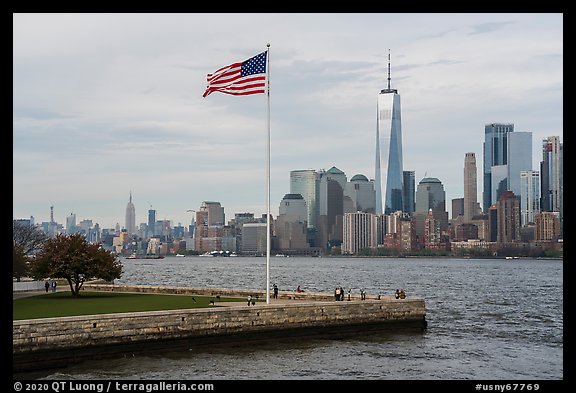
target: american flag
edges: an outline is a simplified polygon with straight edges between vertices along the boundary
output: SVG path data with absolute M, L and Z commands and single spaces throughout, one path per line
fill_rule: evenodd
M 267 52 L 265 51 L 245 61 L 235 63 L 219 69 L 213 73 L 207 75 L 208 86 L 202 97 L 207 96 L 213 92 L 219 92 L 234 95 L 247 95 L 265 93 L 266 69 L 266 60 Z

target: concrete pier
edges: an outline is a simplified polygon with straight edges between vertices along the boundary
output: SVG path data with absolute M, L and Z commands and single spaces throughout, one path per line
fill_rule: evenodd
M 13 363 L 15 372 L 62 366 L 80 359 L 108 356 L 112 354 L 152 350 L 235 341 L 267 340 L 276 337 L 327 335 L 386 329 L 402 330 L 409 329 L 422 329 L 426 327 L 424 299 L 418 298 L 395 299 L 391 296 L 367 296 L 365 301 L 355 296 L 349 301 L 335 301 L 333 294 L 321 293 L 295 293 L 283 291 L 272 303 L 257 302 L 255 306 L 247 306 L 245 302 L 219 303 L 225 307 L 80 316 L 13 321 Z M 91 285 L 86 290 L 161 293 L 231 297 L 245 297 L 249 294 L 265 299 L 265 292 L 209 288 L 189 288 L 107 285 Z

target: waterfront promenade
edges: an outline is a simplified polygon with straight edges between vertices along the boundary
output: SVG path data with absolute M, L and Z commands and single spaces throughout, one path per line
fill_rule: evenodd
M 261 300 L 248 307 L 247 302 L 215 302 L 215 307 L 203 308 L 63 317 L 13 321 L 13 356 L 15 369 L 27 370 L 66 364 L 87 355 L 103 357 L 124 352 L 140 352 L 148 350 L 178 346 L 202 345 L 214 342 L 264 340 L 277 337 L 306 336 L 349 333 L 374 329 L 422 329 L 426 327 L 424 298 L 395 299 L 391 296 L 381 297 L 372 296 L 362 300 L 358 297 L 351 297 L 350 301 L 335 301 L 333 294 L 310 292 L 298 293 L 280 290 L 278 299 L 270 298 L 270 304 L 265 303 L 265 291 L 258 291 L 211 288 L 195 288 L 90 284 L 86 289 L 92 291 L 136 292 L 141 293 L 169 293 L 181 295 L 196 295 L 246 298 L 249 294 Z

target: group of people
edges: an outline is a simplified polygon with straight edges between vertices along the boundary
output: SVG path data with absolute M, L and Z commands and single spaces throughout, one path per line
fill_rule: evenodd
M 344 300 L 345 292 L 343 287 L 336 287 L 335 290 L 334 294 L 336 302 L 337 301 L 342 301 Z M 366 300 L 366 292 L 364 289 L 360 289 L 361 300 Z M 350 301 L 351 299 L 351 288 L 349 288 L 347 292 L 348 296 L 347 295 L 347 300 Z
M 56 280 L 47 280 L 44 285 L 46 293 L 50 292 L 48 291 L 50 290 L 55 293 L 57 285 Z
M 336 301 L 343 301 L 345 296 L 345 292 L 343 287 L 336 287 L 334 292 L 334 296 Z M 395 299 L 405 299 L 406 295 L 403 287 L 395 290 Z M 277 299 L 279 290 L 277 285 L 275 282 L 273 285 L 273 299 Z M 361 300 L 366 300 L 366 292 L 364 289 L 360 289 Z M 255 305 L 251 295 L 249 295 L 247 301 L 248 306 Z M 295 291 L 297 293 L 301 293 L 305 291 L 299 285 Z M 347 300 L 350 301 L 351 299 L 351 288 L 347 290 L 348 295 Z M 48 292 L 49 285 L 46 281 L 46 292 Z M 55 291 L 56 284 L 54 280 L 53 283 L 54 287 L 53 291 Z M 378 296 L 379 301 L 381 298 L 381 293 Z
M 403 289 L 401 288 L 399 289 L 397 289 L 395 293 L 395 298 L 398 299 L 405 299 L 406 295 Z

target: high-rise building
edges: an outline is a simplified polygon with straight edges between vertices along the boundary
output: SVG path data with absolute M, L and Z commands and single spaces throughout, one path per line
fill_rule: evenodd
M 514 124 L 508 123 L 491 123 L 485 125 L 485 140 L 483 146 L 483 211 L 487 212 L 491 205 L 497 201 L 493 196 L 497 194 L 493 189 L 495 184 L 493 180 L 493 167 L 507 165 L 508 161 L 507 157 L 508 151 L 508 134 L 514 131 Z M 506 179 L 507 169 L 505 168 L 498 172 L 500 178 Z M 504 190 L 507 186 L 506 183 Z
M 542 212 L 535 215 L 535 241 L 557 241 L 559 237 L 560 231 L 560 225 L 557 213 L 553 212 Z
M 132 204 L 132 199 L 131 190 L 130 193 L 129 201 L 126 208 L 125 223 L 125 227 L 129 235 L 132 235 L 136 233 L 136 228 L 135 207 L 133 203 Z
M 225 216 L 224 209 L 219 202 L 207 201 L 203 201 L 199 211 L 207 212 L 207 220 L 206 225 L 211 226 L 218 225 L 223 226 L 225 222 Z
M 367 177 L 361 174 L 354 175 L 347 184 L 344 191 L 344 195 L 350 197 L 353 207 L 353 212 L 359 211 L 373 213 L 375 212 L 375 199 L 374 182 L 369 181 Z
M 343 233 L 343 241 L 341 250 L 342 254 L 356 254 L 361 250 L 365 248 L 375 248 L 377 245 L 377 216 L 373 213 L 359 212 L 344 214 Z
M 68 234 L 72 234 L 77 232 L 76 219 L 76 215 L 73 213 L 71 213 L 66 219 L 66 233 Z
M 464 198 L 456 198 L 452 199 L 452 209 L 451 207 L 452 215 L 452 219 L 454 220 L 458 218 L 460 216 L 462 219 L 464 216 Z M 462 222 L 462 220 L 459 221 Z
M 242 246 L 241 244 L 242 253 L 254 255 L 265 255 L 267 251 L 267 223 L 245 223 L 243 227 Z
M 319 190 L 318 173 L 314 170 L 309 169 L 307 170 L 294 170 L 290 172 L 290 194 L 300 194 L 305 200 L 307 208 L 307 222 L 308 228 L 316 228 L 318 215 L 318 198 Z
M 423 239 L 424 231 L 424 222 L 429 215 L 431 209 L 433 217 L 440 223 L 440 228 L 441 232 L 446 231 L 448 227 L 448 213 L 446 210 L 446 197 L 444 188 L 440 180 L 436 178 L 426 177 L 421 180 L 417 187 L 416 196 L 416 208 L 413 216 L 416 225 L 415 229 L 419 239 Z
M 195 245 L 195 249 L 199 252 L 224 251 L 235 251 L 235 245 L 227 247 L 223 244 L 224 236 L 224 209 L 219 202 L 203 201 L 199 210 L 196 211 Z
M 317 226 L 318 232 L 317 245 L 325 250 L 330 249 L 333 245 L 340 246 L 342 239 L 342 223 L 344 211 L 344 191 L 347 181 L 346 174 L 334 166 L 328 170 L 320 173 L 319 190 L 319 216 Z
M 300 250 L 310 248 L 307 239 L 307 209 L 306 202 L 301 194 L 286 194 L 280 203 L 279 212 L 275 226 L 275 232 L 277 244 L 280 250 Z
M 501 195 L 497 205 L 497 242 L 502 242 L 504 243 L 518 241 L 520 240 L 520 204 L 517 196 L 511 191 L 506 191 Z
M 389 54 L 388 71 L 388 87 L 379 92 L 377 102 L 376 158 L 375 163 L 375 180 L 376 214 L 384 213 L 389 214 L 396 211 L 402 211 L 403 207 L 403 172 L 402 149 L 401 114 L 400 96 L 397 90 L 390 87 L 390 56 Z M 381 164 L 384 165 L 384 173 L 386 173 L 386 184 L 384 210 L 382 208 L 382 191 Z M 380 156 L 382 150 L 383 157 Z
M 514 192 L 518 197 L 520 194 L 520 173 L 523 171 L 527 171 L 532 170 L 532 132 L 520 132 L 516 131 L 508 134 L 508 145 L 507 184 L 507 190 Z
M 149 238 L 155 236 L 156 234 L 155 226 L 156 222 L 156 210 L 152 209 L 148 209 L 148 219 L 147 232 L 146 237 Z
M 475 153 L 471 152 L 465 153 L 464 170 L 464 222 L 468 224 L 476 212 L 477 202 L 477 170 Z
M 561 168 L 562 160 L 562 145 L 558 136 L 552 136 L 542 139 L 542 147 L 543 157 L 540 165 L 541 185 L 541 205 L 542 211 L 556 212 L 560 212 L 562 194 L 561 190 L 562 184 L 562 172 Z
M 521 225 L 524 226 L 535 222 L 535 215 L 541 211 L 540 206 L 540 177 L 538 171 L 529 170 L 520 172 L 520 198 L 521 220 Z
M 415 192 L 416 188 L 415 183 L 415 171 L 403 171 L 403 212 L 411 214 L 415 211 Z

